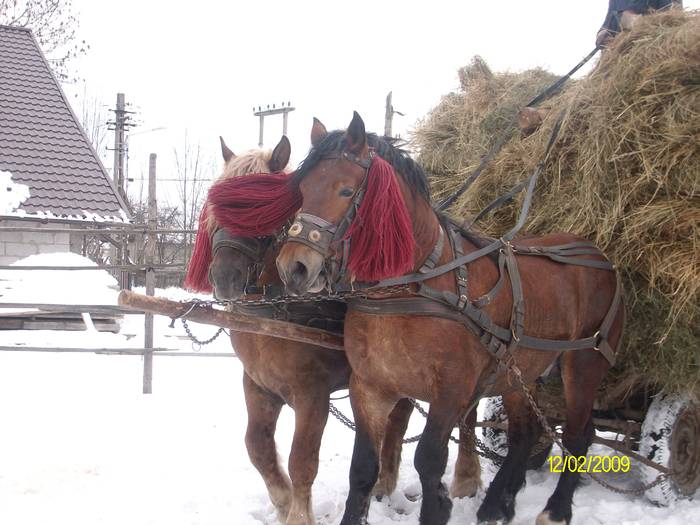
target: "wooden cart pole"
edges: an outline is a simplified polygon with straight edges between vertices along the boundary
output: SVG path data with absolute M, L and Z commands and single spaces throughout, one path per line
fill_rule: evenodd
M 237 312 L 231 312 L 215 309 L 208 306 L 193 307 L 193 303 L 183 303 L 156 297 L 150 297 L 122 289 L 118 297 L 118 305 L 173 318 L 184 318 L 194 322 L 227 328 L 236 331 L 286 339 L 314 345 L 338 351 L 344 351 L 343 336 L 326 330 L 296 324 L 274 319 L 262 318 Z
M 145 250 L 146 279 L 146 296 L 154 296 L 155 288 L 155 271 L 153 267 L 155 258 L 157 218 L 156 183 L 156 154 L 151 153 L 149 157 L 148 196 L 148 213 L 147 222 L 148 232 Z M 152 394 L 153 355 L 154 339 L 154 317 L 152 313 L 145 313 L 145 331 L 143 383 L 143 394 Z

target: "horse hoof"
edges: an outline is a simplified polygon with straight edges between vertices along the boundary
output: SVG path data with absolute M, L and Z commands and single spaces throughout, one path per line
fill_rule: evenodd
M 478 490 L 481 486 L 480 480 L 475 480 L 472 479 L 468 480 L 461 480 L 453 482 L 450 488 L 450 494 L 452 498 L 462 498 L 466 497 L 471 498 L 475 496 Z
M 536 525 L 566 525 L 569 523 L 565 520 L 561 520 L 561 521 L 553 519 L 551 515 L 550 511 L 542 511 L 538 516 L 536 520 Z

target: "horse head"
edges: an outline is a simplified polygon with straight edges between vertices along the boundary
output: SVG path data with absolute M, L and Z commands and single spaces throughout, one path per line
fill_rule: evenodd
M 274 269 L 274 264 L 266 259 L 275 257 L 270 253 L 275 235 L 258 235 L 256 231 L 232 229 L 225 207 L 217 206 L 225 198 L 231 186 L 244 177 L 269 177 L 273 179 L 283 175 L 290 156 L 290 143 L 284 135 L 273 151 L 253 150 L 237 156 L 220 137 L 224 168 L 212 187 L 202 212 L 194 252 L 188 268 L 185 287 L 199 291 L 212 291 L 216 298 L 222 300 L 235 300 L 253 287 L 261 284 L 261 276 L 267 281 L 275 280 L 277 274 L 270 276 L 270 268 Z
M 394 146 L 393 140 L 366 133 L 362 119 L 356 112 L 347 130 L 327 132 L 325 126 L 315 119 L 311 133 L 312 149 L 295 174 L 293 180 L 302 198 L 302 206 L 288 232 L 288 239 L 277 259 L 278 272 L 291 293 L 315 292 L 341 281 L 374 281 L 404 273 L 413 269 L 416 252 L 412 214 L 417 201 L 430 202 L 426 176 L 405 152 Z M 418 193 L 424 198 L 415 199 Z

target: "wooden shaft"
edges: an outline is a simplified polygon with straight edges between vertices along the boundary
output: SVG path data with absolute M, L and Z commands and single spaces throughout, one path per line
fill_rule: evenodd
M 119 305 L 174 318 L 181 317 L 195 322 L 227 328 L 236 331 L 286 339 L 314 345 L 334 350 L 344 351 L 343 340 L 341 336 L 325 330 L 309 327 L 272 319 L 261 318 L 249 315 L 218 310 L 208 307 L 195 307 L 190 311 L 191 304 L 178 302 L 156 297 L 149 297 L 122 289 L 117 300 Z

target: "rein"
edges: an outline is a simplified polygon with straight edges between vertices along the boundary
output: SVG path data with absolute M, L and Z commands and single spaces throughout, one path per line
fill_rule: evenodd
M 453 204 L 479 177 L 487 166 L 499 152 L 512 135 L 513 127 L 511 126 L 504 132 L 484 156 L 475 170 L 453 194 L 442 201 L 436 206 L 436 210 L 443 211 Z M 563 84 L 584 65 L 603 47 L 597 46 L 565 75 L 552 84 L 526 104 L 525 107 L 533 107 L 554 95 Z

